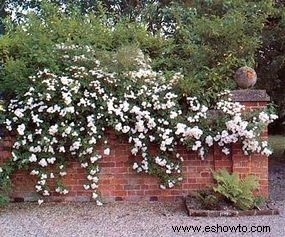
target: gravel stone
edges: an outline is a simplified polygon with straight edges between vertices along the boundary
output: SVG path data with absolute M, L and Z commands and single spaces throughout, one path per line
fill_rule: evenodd
M 270 198 L 274 200 L 279 201 L 285 200 L 285 162 L 277 161 L 272 159 L 271 161 L 270 159 L 269 170 L 269 188 Z
M 277 216 L 232 217 L 220 218 L 198 218 L 188 217 L 184 208 L 180 205 L 176 204 L 154 203 L 124 203 L 124 202 L 109 204 L 99 207 L 92 203 L 70 204 L 56 204 L 50 203 L 39 206 L 35 203 L 31 203 L 9 204 L 0 210 L 0 237 L 42 236 L 77 237 L 77 236 L 92 237 L 96 236 L 105 237 L 117 237 L 126 236 L 130 237 L 141 236 L 207 236 L 242 236 L 242 233 L 218 233 L 193 233 L 193 231 L 188 233 L 174 233 L 172 227 L 176 225 L 200 225 L 198 226 L 228 225 L 235 226 L 239 224 L 249 227 L 253 225 L 269 225 L 271 228 L 271 232 L 266 234 L 256 233 L 248 233 L 244 236 L 285 236 L 285 218 L 284 201 L 280 201 L 275 204 L 282 209 L 281 215 Z

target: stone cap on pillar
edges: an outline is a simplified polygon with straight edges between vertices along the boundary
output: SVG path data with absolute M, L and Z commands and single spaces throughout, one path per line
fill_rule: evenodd
M 268 102 L 270 101 L 270 97 L 266 92 L 266 90 L 232 90 L 230 94 L 233 101 L 238 102 Z

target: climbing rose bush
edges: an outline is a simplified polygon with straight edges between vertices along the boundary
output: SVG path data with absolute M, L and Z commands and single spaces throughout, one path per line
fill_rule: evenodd
M 181 144 L 193 151 L 197 151 L 200 157 L 204 159 L 210 147 L 216 142 L 227 156 L 231 153 L 230 144 L 241 142 L 244 154 L 248 155 L 253 152 L 269 156 L 271 152 L 266 141 L 262 141 L 260 136 L 264 128 L 277 117 L 267 109 L 249 113 L 243 112 L 244 106 L 239 103 L 231 101 L 229 92 L 221 93 L 215 107 L 210 109 L 205 105 L 201 104 L 195 96 L 186 98 L 175 93 L 175 85 L 183 76 L 179 72 L 167 77 L 160 72 L 153 71 L 149 64 L 150 60 L 137 49 L 137 55 L 133 60 L 135 65 L 132 70 L 116 71 L 104 66 L 95 56 L 96 52 L 89 46 L 67 45 L 61 44 L 55 46 L 54 50 L 62 52 L 62 59 L 68 65 L 65 71 L 60 74 L 56 74 L 46 69 L 31 77 L 33 83 L 28 91 L 10 102 L 2 113 L 2 124 L 9 132 L 16 131 L 17 135 L 12 150 L 12 156 L 0 169 L 0 181 L 9 180 L 10 173 L 19 168 L 30 170 L 30 174 L 37 177 L 36 191 L 45 197 L 50 195 L 51 191 L 47 179 L 55 179 L 56 187 L 55 191 L 64 195 L 68 193 L 68 188 L 60 180 L 67 174 L 66 170 L 69 159 L 77 159 L 86 171 L 86 182 L 83 186 L 85 190 L 92 189 L 92 197 L 98 205 L 102 204 L 98 191 L 98 187 L 100 167 L 98 161 L 111 152 L 106 135 L 106 129 L 112 128 L 119 135 L 125 135 L 131 145 L 131 153 L 141 158 L 140 162 L 134 160 L 133 169 L 139 173 L 145 173 L 156 176 L 160 181 L 162 189 L 173 187 L 182 180 L 182 174 L 181 165 L 184 159 L 176 150 L 177 145 Z M 149 148 L 151 144 L 156 144 L 158 148 L 157 154 L 151 155 Z M 104 144 L 104 151 L 101 155 L 95 147 L 99 142 Z M 116 59 L 112 59 L 114 65 L 118 63 Z M 40 197 L 39 204 L 44 201 Z

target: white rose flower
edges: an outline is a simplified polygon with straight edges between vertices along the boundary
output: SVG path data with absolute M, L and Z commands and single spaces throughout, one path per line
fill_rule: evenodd
M 60 174 L 60 176 L 64 176 L 68 174 L 66 173 L 68 172 L 62 171 L 58 174 Z
M 222 150 L 222 151 L 225 155 L 229 155 L 230 154 L 230 150 L 228 148 L 224 147 Z
M 98 200 L 96 200 L 96 204 L 99 206 L 102 206 L 104 204 Z
M 83 186 L 85 190 L 86 190 L 90 189 L 90 185 L 88 185 L 84 184 Z
M 100 180 L 99 179 L 96 175 L 94 178 L 93 176 L 93 182 L 96 183 Z
M 104 155 L 110 155 L 110 148 L 106 148 L 105 150 L 104 148 Z
M 175 112 L 173 110 L 170 114 L 170 118 L 173 119 L 177 117 L 179 115 Z
M 272 152 L 270 149 L 266 148 L 265 147 L 261 153 L 263 155 L 269 156 L 273 153 Z
M 133 168 L 134 170 L 138 168 L 139 167 L 137 163 L 136 162 L 133 164 Z
M 98 185 L 94 183 L 92 183 L 91 186 L 92 189 L 97 189 L 98 187 Z
M 89 181 L 93 180 L 93 176 L 92 175 L 88 175 L 87 178 Z
M 29 157 L 29 161 L 32 162 L 36 162 L 37 160 L 37 158 L 35 154 L 33 154 Z
M 14 113 L 17 117 L 21 118 L 25 115 L 21 112 L 24 112 L 20 109 L 16 109 L 14 112 Z
M 38 202 L 39 205 L 41 205 L 44 201 L 45 200 L 39 199 Z
M 48 163 L 53 164 L 55 164 L 53 163 L 57 160 L 56 159 L 55 157 L 50 157 L 52 158 L 48 158 L 47 161 Z
M 274 114 L 271 114 L 270 116 L 270 120 L 273 121 L 277 119 L 278 119 L 278 115 Z
M 169 182 L 168 186 L 170 187 L 168 188 L 173 188 L 174 186 L 175 185 L 171 182 Z
M 18 156 L 13 152 L 12 153 L 13 161 L 17 161 L 18 160 Z
M 210 147 L 213 145 L 213 140 L 212 136 L 208 135 L 205 140 L 206 144 Z
M 24 135 L 25 127 L 25 126 L 26 125 L 22 124 L 18 126 L 17 129 L 19 135 Z
M 166 187 L 164 185 L 160 184 L 160 188 L 162 189 L 166 189 Z
M 98 156 L 94 156 L 90 158 L 91 163 L 94 163 L 99 159 Z
M 44 167 L 48 166 L 48 164 L 46 160 L 47 159 L 42 158 L 44 159 L 41 159 L 39 162 L 39 166 L 40 164 L 43 168 Z
M 63 85 L 70 85 L 68 84 L 72 83 L 73 80 L 72 79 L 68 79 L 68 77 L 61 77 L 60 80 Z
M 125 133 L 129 132 L 130 128 L 129 126 L 125 126 L 122 128 L 122 132 Z
M 59 152 L 64 153 L 66 152 L 65 148 L 66 147 L 62 146 L 59 148 Z
M 184 134 L 185 130 L 187 126 L 185 124 L 179 123 L 176 125 L 176 129 L 177 129 L 175 133 L 177 135 Z
M 84 168 L 88 167 L 88 163 L 86 161 L 85 163 L 81 163 L 81 167 Z M 92 158 L 92 157 L 91 156 L 91 158 Z M 92 161 L 91 160 L 91 162 L 92 162 Z
M 32 170 L 30 174 L 33 175 L 38 175 L 39 173 L 39 171 L 33 170 Z
M 44 190 L 43 195 L 44 196 L 49 196 L 51 194 L 47 191 L 49 190 Z
M 119 123 L 115 126 L 115 130 L 120 131 L 121 131 L 122 127 L 122 125 L 123 124 Z
M 48 131 L 50 135 L 55 135 L 58 131 L 58 125 L 57 124 L 52 126 L 51 126 Z
M 259 120 L 265 123 L 267 123 L 270 119 L 269 115 L 264 112 L 261 112 L 259 115 Z
M 98 197 L 98 194 L 94 192 L 92 194 L 92 198 L 95 199 L 99 198 Z

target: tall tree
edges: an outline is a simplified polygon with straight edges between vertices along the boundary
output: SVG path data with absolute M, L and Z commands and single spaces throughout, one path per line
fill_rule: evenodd
M 275 104 L 278 106 L 279 115 L 280 119 L 270 126 L 277 132 L 285 133 L 285 65 L 285 0 L 280 1 L 276 1 L 275 8 L 275 14 L 268 19 L 268 23 L 264 29 L 262 38 L 263 42 L 263 46 L 258 52 L 258 64 L 257 71 L 259 76 L 259 80 L 258 87 L 267 90 Z

